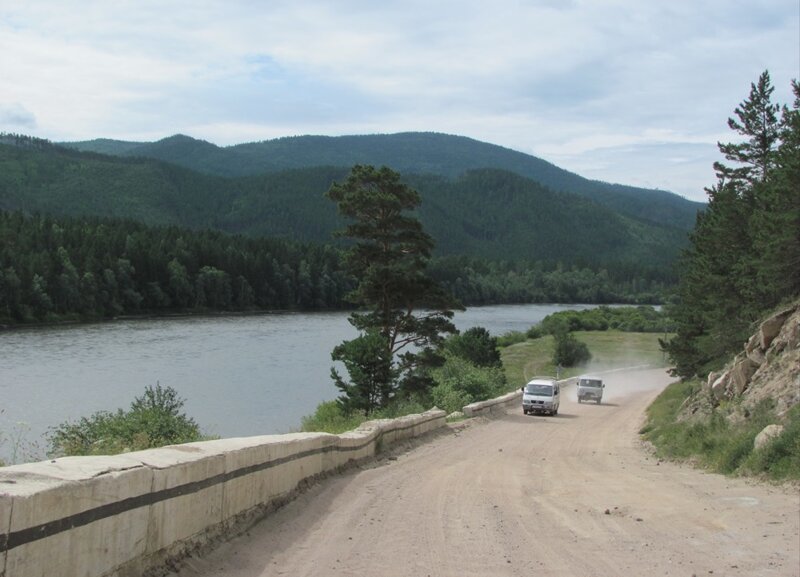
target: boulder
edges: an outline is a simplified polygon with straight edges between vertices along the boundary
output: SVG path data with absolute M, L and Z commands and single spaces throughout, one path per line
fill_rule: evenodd
M 764 350 L 760 347 L 761 342 L 760 333 L 754 333 L 745 346 L 745 354 L 749 359 L 758 365 L 764 364 L 765 356 Z
M 784 323 L 791 313 L 794 312 L 794 307 L 779 312 L 766 319 L 760 326 L 759 333 L 760 345 L 761 349 L 766 351 L 772 342 L 779 333 Z
M 759 365 L 754 362 L 746 356 L 744 356 L 736 361 L 730 372 L 735 396 L 736 395 L 740 395 L 746 390 L 751 378 L 758 368 Z
M 717 376 L 715 372 L 709 375 L 709 380 L 713 374 L 716 378 L 710 386 L 713 397 L 719 401 L 725 399 L 729 398 L 728 389 L 729 389 L 728 385 L 730 381 L 730 372 L 727 371 Z
M 776 424 L 767 425 L 755 438 L 754 443 L 754 449 L 758 450 L 762 448 L 766 445 L 773 439 L 779 436 L 783 432 L 784 426 Z

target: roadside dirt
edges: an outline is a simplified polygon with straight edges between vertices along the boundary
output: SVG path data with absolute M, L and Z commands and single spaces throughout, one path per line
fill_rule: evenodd
M 642 447 L 637 435 L 647 405 L 670 380 L 663 370 L 606 374 L 606 396 L 602 405 L 576 403 L 574 387 L 566 387 L 558 417 L 524 416 L 521 409 L 491 421 L 473 420 L 432 437 L 429 441 L 319 483 L 242 536 L 224 544 L 203 559 L 187 559 L 179 577 L 331 576 L 615 576 L 619 575 L 736 576 L 800 576 L 800 495 L 795 488 L 779 488 L 702 472 L 655 459 Z

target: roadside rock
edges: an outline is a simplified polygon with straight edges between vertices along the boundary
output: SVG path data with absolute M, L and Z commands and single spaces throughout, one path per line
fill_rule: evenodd
M 792 306 L 782 309 L 766 318 L 745 344 L 742 350 L 723 371 L 709 373 L 705 390 L 706 401 L 716 405 L 728 401 L 737 401 L 738 408 L 727 416 L 732 420 L 746 418 L 756 406 L 767 401 L 778 417 L 782 417 L 787 411 L 800 402 L 800 300 Z M 680 418 L 687 419 L 700 412 L 698 401 L 683 404 Z
M 762 448 L 766 445 L 773 439 L 779 436 L 783 431 L 784 427 L 782 425 L 772 424 L 765 427 L 754 439 L 754 448 L 757 450 Z

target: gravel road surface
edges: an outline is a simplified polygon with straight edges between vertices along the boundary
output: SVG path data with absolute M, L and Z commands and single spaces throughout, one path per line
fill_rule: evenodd
M 432 435 L 424 444 L 397 449 L 375 461 L 322 481 L 243 535 L 224 544 L 205 557 L 186 560 L 179 577 L 350 576 L 664 576 L 800 576 L 800 492 L 795 488 L 780 488 L 698 471 L 690 467 L 660 462 L 646 451 L 637 436 L 646 406 L 671 379 L 661 369 L 607 373 L 604 404 L 577 404 L 574 387 L 565 387 L 558 417 L 523 416 L 521 408 L 494 420 L 475 419 Z

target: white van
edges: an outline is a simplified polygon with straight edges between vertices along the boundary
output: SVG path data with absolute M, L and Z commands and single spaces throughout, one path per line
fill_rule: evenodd
M 605 386 L 601 377 L 590 375 L 581 375 L 577 380 L 577 390 L 578 402 L 581 403 L 584 401 L 593 400 L 598 404 L 600 404 L 603 396 L 603 390 Z
M 560 403 L 560 386 L 555 378 L 547 377 L 536 377 L 525 385 L 522 389 L 523 394 L 522 398 L 523 414 L 542 413 L 547 413 L 551 415 L 557 415 Z

